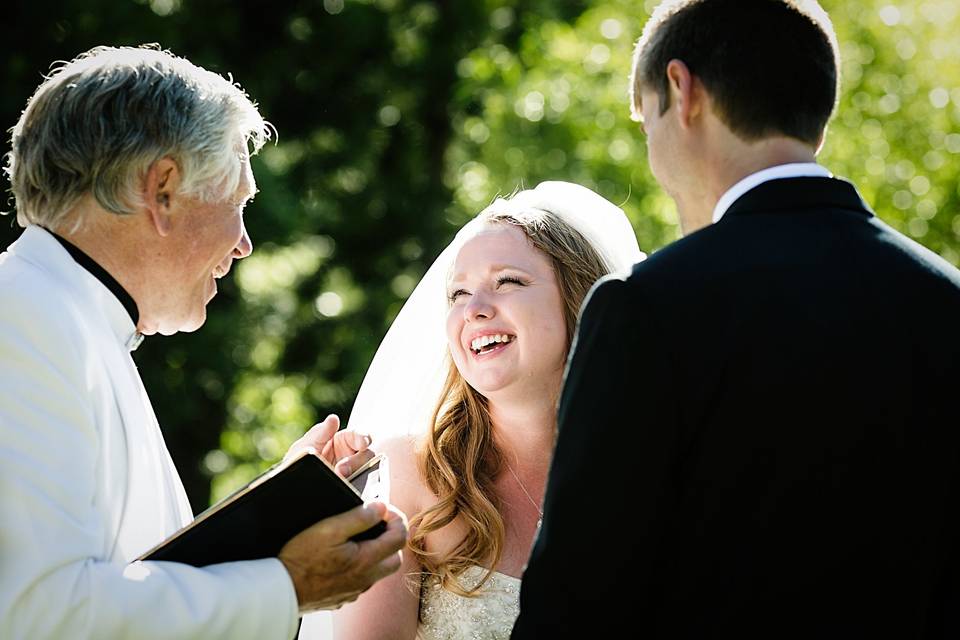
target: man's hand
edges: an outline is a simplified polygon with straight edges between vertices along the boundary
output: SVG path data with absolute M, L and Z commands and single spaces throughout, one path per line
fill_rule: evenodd
M 337 608 L 347 602 L 351 602 L 378 580 L 397 571 L 401 564 L 400 551 L 408 538 L 404 515 L 380 503 L 370 503 L 339 515 L 322 520 L 294 537 L 283 547 L 278 556 L 290 575 L 295 587 L 301 615 L 317 609 Z M 353 543 L 349 538 L 375 525 L 382 520 L 387 521 L 387 530 L 376 539 Z
M 338 416 L 331 414 L 322 422 L 315 425 L 303 436 L 292 444 L 285 456 L 286 460 L 306 449 L 310 449 L 333 465 L 338 473 L 345 478 L 375 455 L 369 448 L 371 441 L 369 436 L 352 431 L 338 431 L 340 424 Z

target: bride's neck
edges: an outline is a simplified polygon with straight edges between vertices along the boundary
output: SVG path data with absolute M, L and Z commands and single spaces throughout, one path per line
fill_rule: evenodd
M 519 466 L 545 472 L 549 464 L 554 444 L 556 424 L 556 407 L 553 401 L 539 403 L 498 403 L 490 402 L 489 408 L 494 437 L 510 464 L 515 467 Z

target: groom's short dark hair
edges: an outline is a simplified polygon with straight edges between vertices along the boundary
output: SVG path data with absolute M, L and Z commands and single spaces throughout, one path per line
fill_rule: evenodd
M 674 58 L 682 61 L 707 89 L 719 116 L 734 133 L 747 141 L 780 134 L 816 145 L 836 104 L 839 56 L 834 32 L 828 16 L 815 0 L 666 0 L 655 9 L 636 47 L 631 82 L 631 97 L 634 110 L 639 113 L 640 88 L 647 85 L 659 95 L 661 113 L 669 109 L 670 98 L 666 67 Z

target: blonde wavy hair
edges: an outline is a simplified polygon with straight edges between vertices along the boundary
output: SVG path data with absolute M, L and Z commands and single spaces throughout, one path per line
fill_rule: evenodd
M 408 546 L 423 568 L 425 576 L 434 576 L 445 589 L 462 596 L 476 596 L 493 573 L 502 555 L 505 530 L 494 482 L 503 467 L 503 456 L 494 439 L 487 399 L 470 386 L 447 355 L 448 372 L 432 421 L 432 427 L 421 442 L 417 453 L 420 473 L 438 500 L 436 504 L 413 517 L 410 524 L 414 531 Z M 480 214 L 481 221 L 491 224 L 513 225 L 523 231 L 532 245 L 551 260 L 564 305 L 568 350 L 573 338 L 579 310 L 592 284 L 613 270 L 582 234 L 559 216 L 549 211 L 533 208 L 506 212 L 495 204 Z M 428 535 L 450 524 L 458 517 L 467 526 L 467 533 L 453 550 L 443 554 L 427 551 L 425 542 Z M 473 565 L 490 567 L 482 580 L 473 588 L 464 588 L 457 578 Z

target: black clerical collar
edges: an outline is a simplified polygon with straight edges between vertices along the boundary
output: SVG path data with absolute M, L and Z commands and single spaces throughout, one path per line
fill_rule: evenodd
M 131 295 L 121 286 L 119 282 L 89 256 L 77 247 L 51 231 L 54 238 L 62 245 L 75 261 L 103 284 L 119 301 L 128 313 L 135 327 L 139 320 L 139 313 L 137 305 Z

